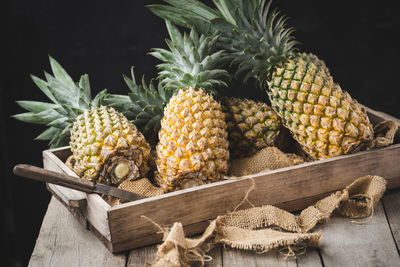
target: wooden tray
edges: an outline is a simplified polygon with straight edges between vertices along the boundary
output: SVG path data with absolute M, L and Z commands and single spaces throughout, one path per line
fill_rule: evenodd
M 343 188 L 357 178 L 367 175 L 378 175 L 386 178 L 388 189 L 400 186 L 400 131 L 397 131 L 394 144 L 385 148 L 332 158 L 242 177 L 236 180 L 228 180 L 169 193 L 163 195 L 135 201 L 112 207 L 97 194 L 87 194 L 74 190 L 51 184 L 46 184 L 49 191 L 68 208 L 78 221 L 93 232 L 105 245 L 112 252 L 119 252 L 156 243 L 162 240 L 162 234 L 158 233 L 159 229 L 141 216 L 145 215 L 163 226 L 171 225 L 175 222 L 180 222 L 184 225 L 185 233 L 189 235 L 200 233 L 208 226 L 208 222 L 218 216 L 234 209 L 243 199 L 246 193 L 255 182 L 255 187 L 248 198 L 254 205 L 259 206 L 267 204 L 275 205 L 290 211 L 302 209 L 331 193 Z M 69 147 L 43 151 L 44 168 L 76 176 L 64 163 L 67 158 L 71 153 Z M 384 120 L 393 119 L 400 125 L 400 121 L 386 114 L 375 111 L 365 107 L 371 121 L 374 125 Z

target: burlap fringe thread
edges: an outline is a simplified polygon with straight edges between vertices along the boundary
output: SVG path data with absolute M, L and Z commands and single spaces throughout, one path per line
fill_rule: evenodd
M 230 168 L 228 172 L 228 176 L 239 177 L 259 173 L 263 171 L 273 170 L 281 168 L 287 167 L 304 163 L 304 160 L 299 156 L 295 154 L 287 154 L 275 147 L 268 147 L 261 150 L 252 156 L 247 158 L 237 159 L 230 164 Z
M 384 147 L 390 145 L 394 142 L 394 138 L 397 130 L 398 129 L 398 125 L 395 121 L 391 120 L 387 120 L 377 124 L 374 128 L 374 140 L 370 143 L 366 149 L 369 150 L 376 148 L 379 148 Z
M 322 231 L 309 233 L 317 224 L 326 222 L 337 208 L 342 215 L 354 218 L 368 217 L 386 190 L 386 180 L 378 176 L 367 176 L 358 179 L 341 191 L 336 192 L 305 209 L 298 216 L 270 205 L 231 212 L 223 216 L 219 216 L 213 220 L 203 234 L 198 238 L 189 238 L 185 237 L 182 224 L 178 222 L 174 224 L 170 230 L 165 229 L 153 222 L 164 234 L 164 242 L 158 248 L 156 258 L 150 266 L 189 266 L 194 262 L 200 262 L 203 266 L 206 259 L 206 254 L 212 244 L 221 244 L 235 248 L 263 253 L 275 249 L 288 251 L 287 256 L 296 256 L 296 248 L 314 247 L 318 246 L 322 236 Z

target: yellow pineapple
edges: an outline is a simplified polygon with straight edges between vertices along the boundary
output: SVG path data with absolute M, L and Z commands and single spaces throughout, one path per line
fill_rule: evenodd
M 297 53 L 294 47 L 297 43 L 292 34 L 294 30 L 286 27 L 286 17 L 281 15 L 276 11 L 270 12 L 271 1 L 219 0 L 213 1 L 217 8 L 213 9 L 196 0 L 185 2 L 177 0 L 169 0 L 167 5 L 150 5 L 149 7 L 154 13 L 183 27 L 192 27 L 206 35 L 219 35 L 218 48 L 227 50 L 231 59 L 231 64 L 237 66 L 237 76 L 245 75 L 243 80 L 247 81 L 251 77 L 255 78 L 260 88 L 266 89 L 270 99 L 272 107 L 281 118 L 284 126 L 290 130 L 294 137 L 311 156 L 317 159 L 327 158 L 349 153 L 371 141 L 373 137 L 373 130 L 366 113 L 354 99 L 337 84 L 333 80 L 325 63 L 312 54 Z
M 54 103 L 48 103 L 33 101 L 16 101 L 19 105 L 30 112 L 14 115 L 14 118 L 27 122 L 47 125 L 49 128 L 37 137 L 38 140 L 50 140 L 50 147 L 58 147 L 70 144 L 73 155 L 70 162 L 74 171 L 81 177 L 92 181 L 115 185 L 126 179 L 133 179 L 144 176 L 148 170 L 151 162 L 150 147 L 143 136 L 127 118 L 110 107 L 102 106 L 103 99 L 107 97 L 106 89 L 100 93 L 92 100 L 88 76 L 84 74 L 76 84 L 57 61 L 50 57 L 51 66 L 54 76 L 46 73 L 46 81 L 32 75 L 32 79 L 41 90 Z
M 228 134 L 229 148 L 231 155 L 231 159 L 249 156 L 266 147 L 270 146 L 274 146 L 280 131 L 281 125 L 281 121 L 278 115 L 266 103 L 258 102 L 248 99 L 243 99 L 231 97 L 224 97 L 222 101 L 222 108 L 225 114 L 225 118 L 228 129 Z
M 228 85 L 222 80 L 227 77 L 227 72 L 216 67 L 222 60 L 223 52 L 214 50 L 214 45 L 217 37 L 211 38 L 198 35 L 195 31 L 182 35 L 176 27 L 167 21 L 167 27 L 171 40 L 166 40 L 170 50 L 162 49 L 153 49 L 152 55 L 164 62 L 158 66 L 160 70 L 159 75 L 160 82 L 167 90 L 175 92 L 164 109 L 164 116 L 161 121 L 161 129 L 159 133 L 159 142 L 157 146 L 157 179 L 160 185 L 167 191 L 171 191 L 220 180 L 224 176 L 228 169 L 229 154 L 225 119 L 221 106 L 208 92 L 216 92 L 216 87 Z
M 135 179 L 144 176 L 149 169 L 148 165 L 151 159 L 150 147 L 143 136 L 132 123 L 128 121 L 126 117 L 111 107 L 102 106 L 98 108 L 93 106 L 90 110 L 85 110 L 83 114 L 77 117 L 72 130 L 70 144 L 74 159 L 74 163 L 73 170 L 82 178 L 92 181 L 115 185 L 126 179 Z
M 275 69 L 269 82 L 269 94 L 272 106 L 282 118 L 284 124 L 292 133 L 294 137 L 310 155 L 316 158 L 327 158 L 349 153 L 359 146 L 373 139 L 373 130 L 366 113 L 360 106 L 356 100 L 351 98 L 349 94 L 341 89 L 339 85 L 334 83 L 332 77 L 321 67 L 309 61 L 305 61 L 300 55 L 285 62 L 282 66 Z
M 172 97 L 164 112 L 164 116 L 161 122 L 161 129 L 159 133 L 159 142 L 157 146 L 157 164 L 159 181 L 165 190 L 170 191 L 219 180 L 224 176 L 228 169 L 228 162 L 229 156 L 226 126 L 223 113 L 220 104 L 216 102 L 213 98 L 201 89 L 194 89 L 190 87 L 185 89 L 180 89 L 177 94 Z

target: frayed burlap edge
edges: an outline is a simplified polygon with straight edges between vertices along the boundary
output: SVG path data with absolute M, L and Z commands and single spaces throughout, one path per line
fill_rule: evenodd
M 384 147 L 393 144 L 395 135 L 398 128 L 398 124 L 395 121 L 391 120 L 387 120 L 377 124 L 374 128 L 374 138 L 368 145 L 367 150 Z
M 210 246 L 214 244 L 222 244 L 234 248 L 264 253 L 272 249 L 287 250 L 286 256 L 296 256 L 296 248 L 318 246 L 323 232 L 309 233 L 317 224 L 326 222 L 337 208 L 341 214 L 354 218 L 367 217 L 373 212 L 373 208 L 385 192 L 386 186 L 386 180 L 378 176 L 366 176 L 358 179 L 344 189 L 333 194 L 319 201 L 315 204 L 303 210 L 298 216 L 270 205 L 232 212 L 218 217 L 212 221 L 204 233 L 197 239 L 185 238 L 182 223 L 175 223 L 170 230 L 162 228 L 154 222 L 164 233 L 164 242 L 159 246 L 156 257 L 151 266 L 189 266 L 193 262 L 199 262 L 203 265 L 207 258 L 206 254 Z

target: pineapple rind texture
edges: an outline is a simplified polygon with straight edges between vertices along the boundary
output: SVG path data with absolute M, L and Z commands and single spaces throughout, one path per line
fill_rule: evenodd
M 151 161 L 150 147 L 143 136 L 132 123 L 128 121 L 126 117 L 111 107 L 102 106 L 98 108 L 93 107 L 85 112 L 76 119 L 73 126 L 70 143 L 74 161 L 73 169 L 81 178 L 96 182 L 115 185 L 126 179 L 133 179 L 144 176 L 149 169 L 149 165 Z M 119 171 L 118 164 L 124 162 L 129 168 L 128 174 L 122 179 L 115 173 Z
M 231 97 L 224 97 L 222 101 L 222 107 L 225 114 L 225 118 L 228 129 L 228 136 L 230 155 L 231 159 L 249 156 L 266 147 L 270 146 L 274 146 L 281 127 L 281 120 L 274 110 L 265 103 L 261 102 L 257 102 L 249 99 L 243 99 Z
M 156 176 L 158 182 L 165 191 L 171 191 L 211 182 L 217 181 L 223 178 L 228 169 L 229 152 L 228 147 L 226 124 L 224 118 L 224 114 L 220 105 L 214 98 L 201 89 L 195 89 L 191 88 L 179 90 L 177 94 L 173 96 L 165 109 L 163 118 L 161 122 L 161 129 L 159 133 L 159 142 L 157 146 L 157 160 L 156 160 L 158 172 Z
M 334 83 L 326 68 L 312 60 L 307 60 L 304 55 L 292 58 L 276 69 L 272 74 L 268 92 L 273 109 L 280 115 L 285 126 L 292 132 L 294 137 L 303 147 L 306 152 L 316 159 L 328 158 L 349 153 L 364 143 L 371 141 L 373 137 L 373 129 L 366 114 L 356 100 L 351 98 L 349 94 L 341 89 L 339 85 Z

